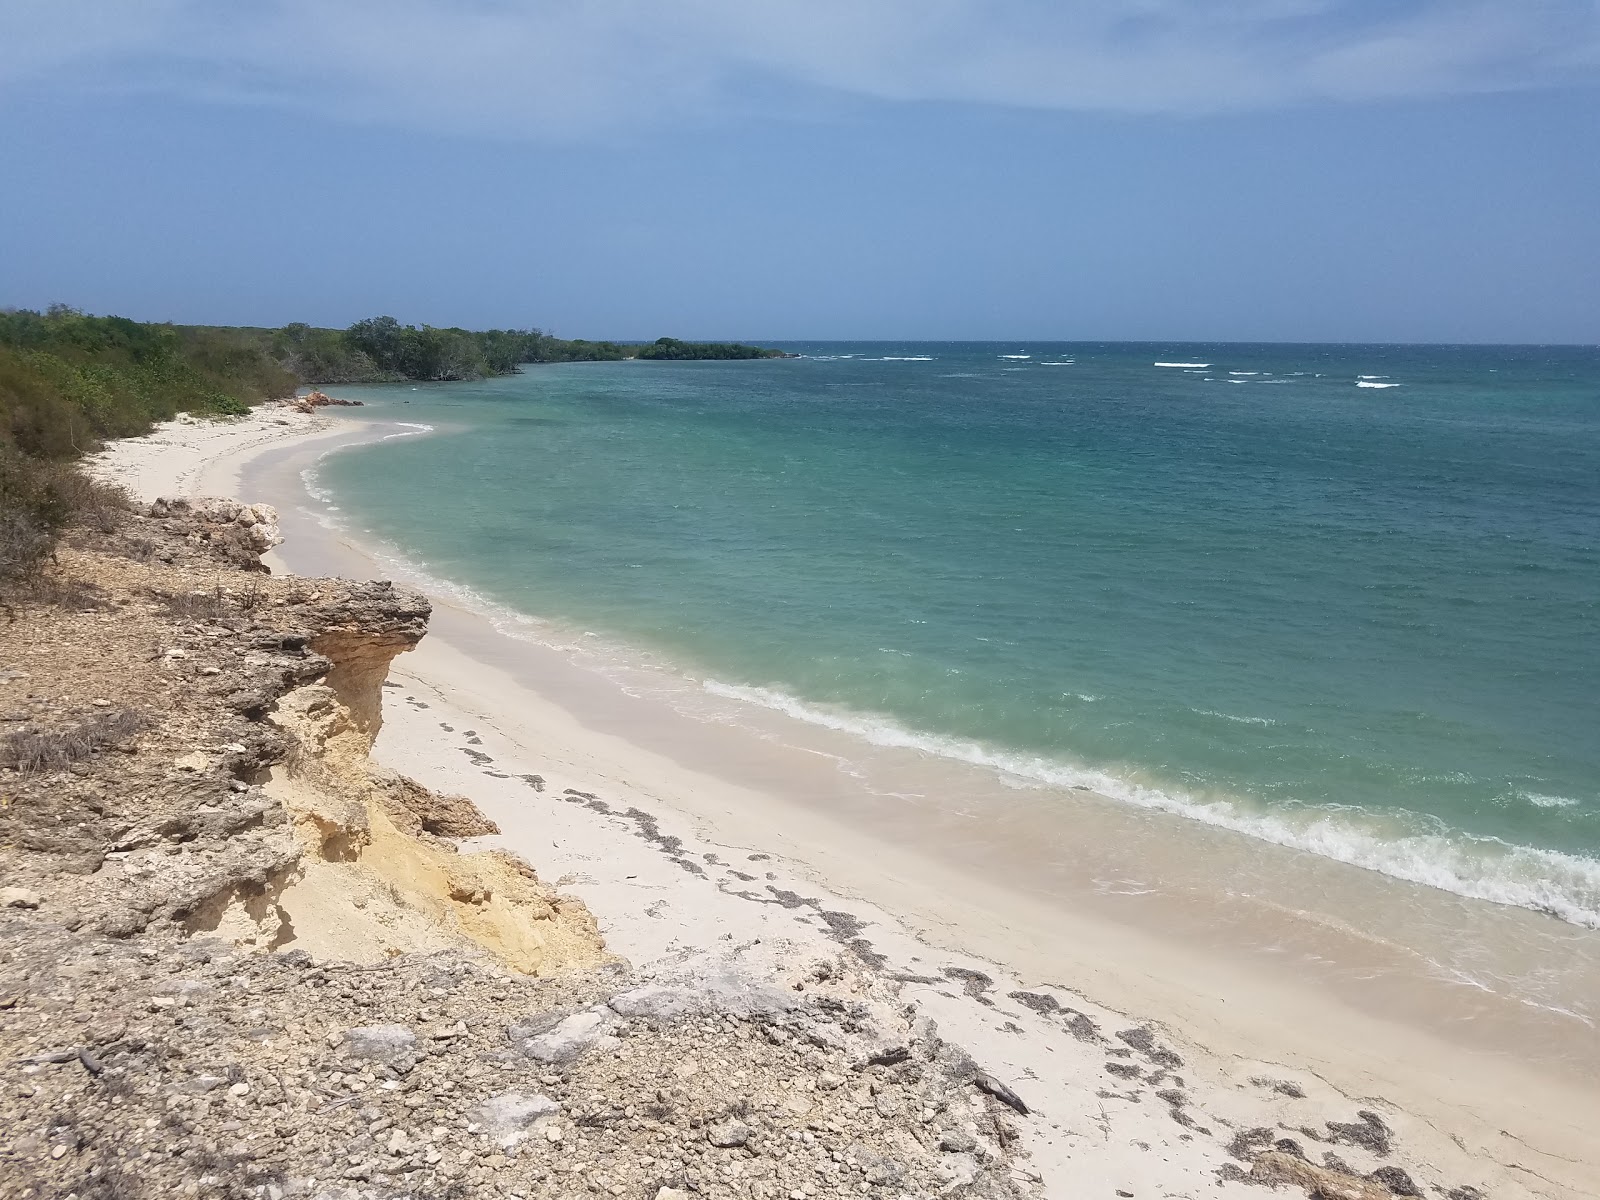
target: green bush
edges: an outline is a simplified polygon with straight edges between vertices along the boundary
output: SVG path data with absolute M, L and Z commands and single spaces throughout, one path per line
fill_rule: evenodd
M 0 311 L 0 440 L 35 456 L 54 459 L 77 457 L 104 439 L 138 435 L 183 410 L 198 415 L 241 415 L 262 398 L 292 395 L 299 381 L 295 373 L 273 356 L 256 331 L 144 324 L 117 317 L 96 317 L 58 306 L 43 314 L 26 310 Z

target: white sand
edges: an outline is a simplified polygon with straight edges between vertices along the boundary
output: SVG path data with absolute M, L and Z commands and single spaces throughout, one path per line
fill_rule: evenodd
M 186 414 L 158 427 L 146 437 L 123 439 L 89 460 L 91 474 L 124 487 L 146 502 L 160 496 L 232 496 L 237 489 L 239 468 L 253 455 L 287 441 L 305 442 L 346 432 L 348 426 L 321 413 L 307 414 L 274 403 L 256 407 L 247 417 L 214 421 L 192 419 Z
M 630 700 L 549 650 L 516 643 L 446 597 L 437 597 L 433 630 L 417 651 L 397 662 L 375 757 L 433 787 L 469 794 L 504 830 L 498 840 L 590 904 L 613 950 L 639 963 L 725 938 L 778 944 L 783 955 L 835 954 L 852 941 L 906 980 L 904 994 L 1037 1110 L 1020 1124 L 1049 1196 L 1247 1196 L 1256 1190 L 1217 1179 L 1235 1130 L 1267 1127 L 1296 1140 L 1315 1162 L 1331 1151 L 1358 1169 L 1398 1161 L 1426 1185 L 1474 1185 L 1492 1198 L 1600 1196 L 1600 1096 L 1590 1087 L 1351 1010 L 1313 988 L 1229 974 L 1194 950 L 1008 889 L 1002 880 L 960 873 L 860 824 L 718 772 L 625 731 L 657 717 L 628 713 Z M 360 550 L 298 511 L 298 472 L 307 460 L 365 424 L 268 410 L 236 423 L 168 425 L 151 437 L 115 444 L 96 467 L 142 496 L 236 494 L 247 467 L 257 493 L 239 498 L 278 504 L 290 539 L 280 554 L 303 572 L 386 573 Z M 1105 1070 L 1123 1044 L 1113 1035 L 1149 1023 L 1184 1062 L 1161 1081 L 1126 1080 Z M 1320 1144 L 1299 1130 L 1355 1120 L 1358 1109 L 1377 1113 L 1395 1132 L 1396 1153 L 1387 1161 L 1348 1145 Z M 1086 1016 L 1111 1043 L 1077 1039 L 1062 1014 L 1040 1014 L 1007 994 L 1026 987 Z M 770 763 L 742 764 L 745 779 L 788 769 L 773 750 Z M 610 704 L 618 719 L 595 720 L 596 704 Z M 674 854 L 648 835 L 683 839 Z M 542 793 L 522 777 L 542 776 Z

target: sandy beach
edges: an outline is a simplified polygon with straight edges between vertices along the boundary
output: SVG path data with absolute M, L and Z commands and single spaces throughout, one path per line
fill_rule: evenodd
M 483 843 L 513 849 L 589 905 L 612 951 L 639 965 L 726 940 L 764 945 L 775 956 L 846 947 L 901 984 L 901 995 L 1028 1101 L 1025 1142 L 1048 1195 L 1248 1195 L 1228 1148 L 1257 1131 L 1291 1142 L 1314 1164 L 1337 1161 L 1366 1173 L 1403 1160 L 1423 1184 L 1452 1199 L 1600 1195 L 1600 1098 L 1591 1082 L 1600 1058 L 1593 1029 L 1428 987 L 1366 986 L 1320 968 L 1266 970 L 1186 929 L 1184 913 L 1151 911 L 1135 924 L 1006 866 L 1005 846 L 1028 832 L 964 829 L 932 807 L 870 800 L 842 785 L 824 739 L 799 746 L 757 717 L 740 727 L 678 714 L 594 666 L 579 650 L 511 636 L 486 615 L 437 590 L 429 635 L 392 670 L 376 759 L 438 790 L 468 794 L 504 831 Z M 353 421 L 266 407 L 233 423 L 176 422 L 109 448 L 94 467 L 147 501 L 160 496 L 232 496 L 277 507 L 285 542 L 270 560 L 275 570 L 306 576 L 389 577 L 394 569 L 340 530 L 306 494 L 301 472 L 339 446 L 415 432 L 369 419 Z M 1336 887 L 1337 872 L 1311 866 L 1306 887 Z M 915 780 L 915 754 L 888 764 Z M 1430 1022 L 1448 1004 L 1462 1004 L 1458 1020 Z

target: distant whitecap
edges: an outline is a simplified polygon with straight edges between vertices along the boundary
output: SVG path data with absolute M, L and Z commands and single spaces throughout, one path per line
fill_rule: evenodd
M 1575 807 L 1580 803 L 1576 798 L 1532 792 L 1522 792 L 1522 796 L 1529 803 L 1542 808 L 1560 808 Z

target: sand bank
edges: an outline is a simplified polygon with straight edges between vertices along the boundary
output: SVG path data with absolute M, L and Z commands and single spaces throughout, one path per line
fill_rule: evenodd
M 1393 1131 L 1394 1161 L 1404 1161 L 1422 1184 L 1472 1185 L 1494 1196 L 1578 1196 L 1600 1194 L 1600 1145 L 1590 1119 L 1600 1097 L 1584 1079 L 1595 1036 L 1565 1055 L 1543 1029 L 1524 1054 L 1494 1007 L 1430 1033 L 1427 1017 L 1439 994 L 1417 986 L 1361 995 L 1303 954 L 1303 966 L 1263 971 L 1187 933 L 1179 911 L 1132 923 L 1007 868 L 1005 849 L 1028 831 L 966 828 L 905 787 L 900 801 L 848 785 L 823 743 L 800 746 L 769 729 L 693 720 L 591 669 L 580 654 L 508 636 L 480 614 L 439 594 L 429 637 L 396 665 L 376 758 L 438 789 L 467 792 L 504 830 L 501 839 L 586 900 L 613 950 L 640 963 L 725 938 L 844 946 L 902 980 L 905 994 L 1039 1111 L 1027 1127 L 1035 1163 L 1055 1194 L 1213 1194 L 1237 1133 L 1266 1128 L 1320 1162 L 1329 1153 L 1364 1171 L 1389 1160 L 1352 1133 L 1368 1111 Z M 392 571 L 338 531 L 305 495 L 299 472 L 330 448 L 395 432 L 375 423 L 269 413 L 224 426 L 177 425 L 113 449 L 102 467 L 142 494 L 232 494 L 278 506 L 287 538 L 279 565 L 300 574 L 367 577 Z M 1423 889 L 1396 888 L 1394 904 L 1404 907 Z

